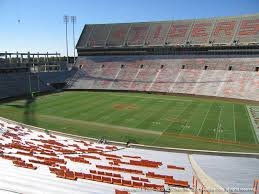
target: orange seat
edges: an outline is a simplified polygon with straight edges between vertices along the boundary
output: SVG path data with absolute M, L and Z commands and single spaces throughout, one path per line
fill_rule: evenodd
M 131 187 L 132 186 L 132 182 L 129 180 L 122 180 L 122 185 L 125 186 Z
M 122 185 L 122 179 L 112 178 L 112 183 L 118 185 Z
M 91 180 L 93 180 L 93 175 L 91 174 L 86 174 L 85 172 L 84 177 L 84 179 Z
M 132 184 L 134 188 L 142 188 L 143 187 L 143 183 L 141 182 L 136 182 L 134 180 Z
M 102 176 L 97 175 L 93 175 L 93 180 L 95 181 L 102 182 Z
M 131 194 L 127 191 L 123 191 L 115 189 L 115 194 Z
M 103 176 L 102 181 L 106 183 L 112 184 L 112 178 L 110 177 L 104 177 Z
M 75 172 L 75 176 L 78 178 L 84 179 L 84 174 L 80 172 Z
M 100 175 L 104 175 L 106 174 L 102 171 L 97 171 L 97 174 Z

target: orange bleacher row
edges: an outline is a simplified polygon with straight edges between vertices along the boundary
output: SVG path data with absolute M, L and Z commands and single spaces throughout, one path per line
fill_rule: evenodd
M 183 187 L 189 187 L 188 181 L 183 181 L 174 179 L 172 176 L 157 174 L 156 174 L 153 172 L 148 172 L 147 174 L 146 172 L 146 177 L 151 178 L 159 179 L 163 179 L 165 182 L 165 184 L 169 184 L 171 185 Z
M 114 162 L 109 163 L 115 165 L 124 164 L 129 165 L 140 166 L 154 168 L 158 168 L 163 164 L 160 162 L 153 161 L 147 160 L 142 160 L 138 161 L 134 160 L 130 160 L 129 162 L 121 161 L 120 159 L 107 157 L 106 159 L 108 160 L 112 160 Z
M 142 170 L 137 170 L 125 168 L 117 167 L 113 167 L 102 165 L 96 165 L 96 168 L 107 170 L 122 172 L 130 173 L 135 174 L 139 174 L 143 175 L 144 174 Z
M 65 156 L 65 158 L 69 159 L 74 162 L 82 163 L 87 164 L 92 164 L 87 160 L 86 160 L 82 157 L 77 157 Z
M 30 163 L 25 163 L 25 161 L 18 157 L 14 156 L 5 155 L 1 155 L 0 157 L 2 157 L 4 159 L 11 160 L 15 166 L 20 167 L 31 169 L 36 170 L 37 168 L 38 167 L 34 166 Z
M 14 162 L 13 160 L 13 164 L 18 167 L 21 167 L 35 170 L 38 168 L 36 166 L 32 166 L 34 165 L 30 163 L 25 163 L 25 161 L 21 160 L 15 160 Z
M 172 169 L 181 170 L 185 170 L 185 168 L 184 167 L 180 167 L 172 165 L 167 165 L 167 168 Z
M 96 173 L 98 172 L 91 171 L 88 173 L 74 172 L 67 169 L 67 170 L 50 167 L 49 168 L 51 172 L 52 173 L 56 174 L 57 177 L 72 180 L 77 180 L 78 178 L 83 179 L 91 180 L 94 181 L 107 183 L 112 184 L 129 187 L 140 188 L 147 190 L 163 191 L 164 190 L 164 186 L 162 185 L 153 184 L 145 182 L 134 181 L 128 180 L 124 180 L 123 178 L 115 177 L 117 178 L 113 177 L 107 176 L 107 173 L 104 173 L 104 175 L 94 174 L 90 173 L 92 172 Z M 114 173 L 113 176 L 115 175 Z

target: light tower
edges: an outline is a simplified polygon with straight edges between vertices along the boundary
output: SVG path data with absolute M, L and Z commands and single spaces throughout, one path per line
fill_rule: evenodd
M 69 16 L 65 15 L 64 14 L 63 20 L 65 24 L 66 28 L 66 44 L 67 58 L 67 66 L 69 61 L 68 54 L 68 38 L 67 34 L 68 36 L 67 30 L 67 26 L 69 22 Z
M 75 63 L 75 33 L 74 28 L 76 21 L 76 16 L 71 16 L 71 21 L 73 25 L 73 45 L 74 59 L 74 65 Z

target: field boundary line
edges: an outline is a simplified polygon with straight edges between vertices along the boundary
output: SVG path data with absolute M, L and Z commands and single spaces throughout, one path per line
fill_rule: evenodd
M 258 144 L 258 137 L 255 131 L 254 125 L 252 124 L 251 120 L 251 116 L 247 106 L 245 107 L 246 111 L 247 115 L 248 113 L 249 119 L 248 117 L 249 122 L 253 135 L 254 139 L 256 144 Z
M 198 134 L 197 132 L 196 136 L 200 136 L 199 135 L 204 124 L 210 110 L 212 106 L 212 102 L 210 106 L 211 107 L 209 107 L 207 112 L 202 123 L 201 127 L 199 129 Z

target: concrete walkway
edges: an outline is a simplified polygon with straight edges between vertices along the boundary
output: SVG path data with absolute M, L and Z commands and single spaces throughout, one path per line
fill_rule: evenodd
M 213 179 L 206 174 L 199 166 L 193 158 L 192 155 L 188 155 L 190 163 L 192 167 L 194 173 L 199 180 L 205 187 L 206 189 L 210 190 L 210 194 L 231 194 L 228 192 L 224 191 L 223 187 L 222 187 Z
M 192 189 L 182 189 L 178 187 L 179 188 L 173 188 L 172 186 L 170 194 L 192 194 L 194 193 L 190 190 Z

